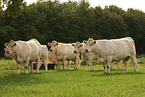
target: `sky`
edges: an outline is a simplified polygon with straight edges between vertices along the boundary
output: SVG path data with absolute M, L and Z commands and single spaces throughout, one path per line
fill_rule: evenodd
M 101 8 L 105 8 L 103 7 L 111 5 L 116 5 L 116 6 L 121 8 L 126 11 L 127 11 L 128 8 L 131 8 L 140 10 L 144 12 L 145 12 L 145 1 L 143 0 L 86 0 L 90 3 L 91 7 L 101 6 Z M 37 0 L 24 0 L 26 1 L 28 5 L 34 2 L 37 2 Z M 68 0 L 58 0 L 63 3 L 64 2 L 68 2 Z M 81 0 L 70 0 L 73 1 L 78 1 L 78 2 Z M 53 1 L 55 0 L 50 0 Z

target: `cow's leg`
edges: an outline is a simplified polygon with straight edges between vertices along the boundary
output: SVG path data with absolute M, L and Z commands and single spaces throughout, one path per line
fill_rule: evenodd
M 75 68 L 73 69 L 78 69 L 78 64 L 80 59 L 79 58 L 79 53 L 76 57 L 75 62 Z
M 125 62 L 125 73 L 129 72 L 128 71 L 128 67 L 129 61 L 127 60 L 123 61 Z
M 59 61 L 58 64 L 58 70 L 61 70 L 61 65 Z
M 24 73 L 28 74 L 28 67 L 30 59 L 30 57 L 27 57 L 25 64 L 25 68 L 26 72 Z
M 93 70 L 93 65 L 91 61 L 91 69 L 93 72 L 94 68 Z
M 36 73 L 39 73 L 40 62 L 40 58 L 38 58 L 36 62 L 37 66 L 36 71 Z
M 74 70 L 77 70 L 78 69 L 77 64 L 78 66 L 78 59 L 75 60 L 75 65 Z
M 74 61 L 75 65 L 74 70 L 76 70 L 76 68 L 77 60 Z
M 107 65 L 108 73 L 110 73 L 110 66 L 112 62 L 112 57 L 108 57 L 107 60 Z
M 120 70 L 120 62 L 118 62 L 118 70 Z
M 17 64 L 17 70 L 18 68 L 17 74 L 20 74 L 20 68 L 21 64 Z
M 115 62 L 112 62 L 111 64 L 111 68 L 109 69 L 113 69 L 113 67 Z
M 25 64 L 23 64 L 23 68 L 25 71 Z
M 66 61 L 63 61 L 63 70 L 65 70 Z
M 68 60 L 68 70 L 70 70 L 70 66 L 71 60 Z
M 31 62 L 31 73 L 33 73 L 33 62 Z
M 125 73 L 128 72 L 128 67 L 129 61 L 128 61 L 130 57 L 131 56 L 127 56 L 123 61 L 125 62 Z
M 92 59 L 90 59 L 88 60 L 89 66 L 88 70 L 90 70 L 90 66 L 91 66 L 91 70 L 93 70 Z
M 65 70 L 66 62 L 66 58 L 64 56 L 63 61 L 63 70 Z
M 88 64 L 88 71 L 90 71 L 90 67 L 91 63 L 89 59 Z
M 131 57 L 134 67 L 134 71 L 137 72 L 137 65 L 136 56 L 132 56 L 134 57 Z
M 78 66 L 80 66 L 80 57 L 78 60 Z
M 106 69 L 107 71 L 106 62 L 103 63 L 104 73 L 108 73 L 107 72 Z
M 56 62 L 57 68 L 58 71 L 59 69 L 59 64 L 60 63 Z
M 49 71 L 48 70 L 47 66 L 48 64 L 47 58 L 45 59 L 43 59 L 45 67 L 45 72 Z

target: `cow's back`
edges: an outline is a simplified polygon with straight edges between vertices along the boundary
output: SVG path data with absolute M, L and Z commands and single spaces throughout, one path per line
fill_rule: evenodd
M 100 56 L 112 56 L 117 59 L 122 58 L 128 56 L 133 56 L 131 55 L 136 54 L 135 47 L 133 40 L 129 37 L 125 38 L 118 39 L 106 40 L 97 40 L 96 49 L 98 49 L 94 52 L 97 53 L 99 52 Z
M 74 54 L 74 47 L 70 44 L 66 44 L 60 43 L 62 44 L 59 44 L 57 51 L 58 54 L 57 55 L 64 57 L 65 55 L 67 59 L 73 59 L 75 57 Z
M 36 58 L 37 56 L 37 58 L 41 56 L 41 45 L 36 39 L 32 39 L 29 41 L 27 41 L 29 47 L 30 53 L 31 51 L 30 56 L 32 60 Z
M 38 41 L 34 41 L 33 40 L 29 41 L 18 41 L 17 40 L 15 49 L 16 55 L 17 55 L 23 59 L 27 58 L 25 57 L 30 57 L 31 60 L 35 59 L 39 57 L 41 53 L 41 46 L 39 42 Z

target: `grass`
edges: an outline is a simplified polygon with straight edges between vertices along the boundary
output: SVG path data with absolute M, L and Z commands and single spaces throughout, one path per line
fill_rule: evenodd
M 24 71 L 22 66 L 21 70 L 21 74 L 19 76 L 17 73 L 17 67 L 15 62 L 11 60 L 0 60 L 0 97 L 41 97 L 47 97 L 45 96 L 54 97 L 71 97 L 95 97 L 124 97 L 122 96 L 129 97 L 141 97 L 145 96 L 145 59 L 144 57 L 136 59 L 138 60 L 138 68 L 139 72 L 135 73 L 134 68 L 131 61 L 128 68 L 128 73 L 124 73 L 124 68 L 125 68 L 123 64 L 121 64 L 121 70 L 117 70 L 117 63 L 112 69 L 110 74 L 105 74 L 103 68 L 101 64 L 97 62 L 92 62 L 95 63 L 94 67 L 94 71 L 88 71 L 88 66 L 84 65 L 80 65 L 79 70 L 73 70 L 74 66 L 72 62 L 71 66 L 71 70 L 49 70 L 46 74 L 45 70 L 40 70 L 39 74 L 35 73 L 31 74 L 29 68 L 29 73 L 27 76 Z

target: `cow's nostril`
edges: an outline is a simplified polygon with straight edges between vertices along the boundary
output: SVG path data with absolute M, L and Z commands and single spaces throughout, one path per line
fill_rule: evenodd
M 52 49 L 50 49 L 50 52 L 52 52 Z
M 86 61 L 82 61 L 82 65 L 87 65 L 87 62 Z
M 88 49 L 86 49 L 85 52 L 88 53 Z
M 74 53 L 77 53 L 75 50 Z

